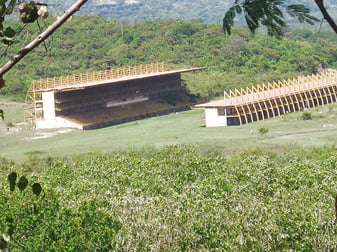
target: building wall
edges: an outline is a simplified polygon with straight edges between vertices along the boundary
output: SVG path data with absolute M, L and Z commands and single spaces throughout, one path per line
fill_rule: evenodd
M 61 128 L 72 128 L 83 129 L 83 126 L 79 124 L 72 122 L 64 118 L 58 117 L 57 117 L 53 119 L 40 119 L 36 120 L 35 125 L 37 129 L 42 129 Z
M 52 91 L 50 92 L 46 92 L 42 93 L 43 111 L 43 118 L 47 120 L 51 120 L 55 119 L 55 105 L 54 92 Z
M 219 109 L 217 108 L 205 108 L 205 115 L 206 127 L 212 127 L 227 126 L 227 119 L 226 115 L 220 115 L 223 113 L 219 113 Z

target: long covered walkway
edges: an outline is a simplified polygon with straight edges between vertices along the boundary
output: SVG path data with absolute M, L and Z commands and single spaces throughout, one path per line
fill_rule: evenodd
M 221 126 L 240 125 L 273 117 L 289 112 L 300 111 L 305 109 L 332 103 L 337 101 L 336 95 L 337 91 L 337 71 L 326 71 L 326 72 L 308 76 L 295 78 L 281 81 L 248 87 L 244 89 L 235 89 L 228 92 L 224 92 L 224 99 L 218 101 L 197 105 L 197 107 L 204 107 L 206 116 L 206 126 Z

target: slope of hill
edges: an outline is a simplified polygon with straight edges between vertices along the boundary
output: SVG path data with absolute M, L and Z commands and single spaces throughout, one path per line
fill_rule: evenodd
M 337 35 L 331 32 L 324 32 L 316 33 L 306 30 L 290 30 L 282 41 L 259 33 L 253 36 L 246 29 L 234 29 L 232 37 L 224 36 L 221 25 L 207 24 L 181 20 L 149 20 L 126 23 L 121 23 L 101 16 L 75 16 L 71 22 L 65 24 L 46 41 L 46 47 L 41 46 L 28 55 L 5 75 L 6 86 L 1 90 L 1 94 L 11 96 L 19 96 L 22 100 L 32 79 L 91 71 L 101 69 L 163 61 L 176 66 L 204 66 L 208 70 L 191 76 L 184 76 L 188 89 L 193 93 L 208 98 L 212 98 L 226 90 L 274 80 L 288 78 L 301 74 L 315 73 L 320 66 L 332 68 L 337 68 Z M 2 65 L 24 45 L 26 41 L 31 41 L 38 33 L 38 28 L 36 24 L 27 25 L 21 33 L 22 25 L 17 22 L 13 22 L 13 27 L 19 32 L 15 42 L 10 48 L 4 48 L 0 46 L 0 52 L 3 52 L 0 62 Z
M 201 0 L 197 1 L 189 0 L 183 0 L 179 1 L 175 0 L 165 0 L 161 1 L 153 0 L 94 0 L 87 2 L 80 12 L 83 14 L 96 14 L 115 19 L 119 21 L 131 21 L 149 19 L 168 19 L 168 18 L 189 20 L 198 19 L 206 23 L 221 23 L 225 12 L 235 0 L 224 1 L 220 0 Z M 317 7 L 314 1 L 304 1 L 306 0 L 295 1 L 287 0 L 285 4 L 303 4 L 312 9 L 313 14 L 320 18 L 322 16 Z M 76 1 L 72 0 L 67 0 L 63 1 L 57 0 L 47 0 L 43 1 L 55 6 L 55 10 L 59 11 L 68 7 Z M 331 3 L 333 1 L 327 1 L 325 5 L 331 14 L 337 13 L 337 4 Z
M 92 1 L 89 1 L 81 8 L 81 14 L 91 14 L 100 15 L 120 21 L 131 21 L 149 19 L 166 19 L 170 18 L 177 19 L 184 19 L 188 20 L 199 19 L 206 23 L 217 23 L 221 22 L 225 10 L 230 6 L 230 2 L 218 0 L 213 1 L 207 0 L 201 0 L 197 1 L 187 0 L 180 1 L 174 0 L 166 0 L 162 1 L 150 0 L 96 0 Z M 61 9 L 65 9 L 75 2 L 74 0 L 58 1 L 60 0 L 47 0 L 45 1 L 56 8 L 52 8 L 55 12 L 59 12 Z

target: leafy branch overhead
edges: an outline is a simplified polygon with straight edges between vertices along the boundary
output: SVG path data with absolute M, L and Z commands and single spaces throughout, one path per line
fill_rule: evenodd
M 71 17 L 75 12 L 79 10 L 81 6 L 89 0 L 77 0 L 68 10 L 51 25 L 49 27 L 23 48 L 15 55 L 4 65 L 0 69 L 0 90 L 4 85 L 4 81 L 2 77 L 7 72 L 26 55 L 46 39 L 57 29 Z M 15 35 L 15 31 L 10 28 L 3 29 L 2 25 L 5 15 L 12 13 L 16 2 L 19 2 L 20 21 L 24 23 L 31 23 L 37 20 L 38 17 L 46 18 L 48 14 L 47 4 L 31 1 L 28 4 L 26 1 L 16 0 L 10 0 L 9 4 L 6 7 L 6 2 L 9 0 L 0 0 L 0 5 L 1 3 L 4 10 L 5 10 L 2 15 L 2 20 L 0 20 L 0 25 L 3 31 L 0 34 L 5 35 L 10 35 L 10 37 L 6 38 L 7 44 L 11 44 L 13 39 Z
M 9 0 L 11 1 L 5 0 L 0 0 L 0 38 L 1 38 L 3 43 L 8 45 L 10 44 L 14 41 L 15 31 L 10 27 L 4 27 L 3 24 L 4 19 L 5 21 L 5 16 L 8 15 L 12 14 L 13 11 L 16 3 L 18 1 L 14 0 Z
M 3 211 L 2 214 L 4 218 L 0 220 L 0 251 L 4 250 L 9 251 L 10 243 L 16 243 L 16 237 L 15 233 L 20 225 L 23 221 L 17 215 L 16 208 L 12 204 L 10 198 L 14 198 L 11 200 L 17 201 L 16 195 L 11 193 L 4 199 L 6 200 L 1 203 L 7 207 L 5 207 L 6 211 Z M 21 193 L 28 187 L 29 183 L 28 179 L 24 176 L 22 176 L 18 179 L 17 173 L 13 172 L 8 175 L 7 179 L 9 183 L 9 188 L 10 192 L 14 192 L 16 187 L 18 188 Z M 31 211 L 28 210 L 29 215 L 35 214 L 37 209 L 37 200 L 33 201 L 28 198 L 25 198 L 26 204 L 21 204 L 20 209 L 25 207 L 25 205 L 30 207 Z M 35 196 L 39 196 L 42 191 L 41 183 L 35 183 L 31 186 L 32 192 Z M 24 197 L 24 194 L 21 196 Z
M 16 186 L 18 187 L 20 191 L 22 191 L 26 189 L 28 185 L 28 180 L 25 176 L 21 176 L 17 182 L 18 175 L 14 172 L 8 175 L 8 177 L 9 187 L 10 191 L 14 191 Z M 39 183 L 35 183 L 31 186 L 32 188 L 32 192 L 37 196 L 41 193 L 42 189 L 41 185 Z
M 33 1 L 26 3 L 25 1 L 11 0 L 0 0 L 0 38 L 4 44 L 9 45 L 13 43 L 16 32 L 10 27 L 4 27 L 3 23 L 6 15 L 12 14 L 15 8 L 15 5 L 19 2 L 20 21 L 24 23 L 28 23 L 35 22 L 38 17 L 42 17 L 44 18 L 48 16 L 47 6 L 44 4 L 37 3 Z
M 255 33 L 258 28 L 265 26 L 269 35 L 281 38 L 284 33 L 284 29 L 287 25 L 284 17 L 284 13 L 287 12 L 291 16 L 298 19 L 301 23 L 305 22 L 311 24 L 312 24 L 316 21 L 320 21 L 315 17 L 310 14 L 310 9 L 305 6 L 300 4 L 290 5 L 285 5 L 283 0 L 235 0 L 233 6 L 227 11 L 223 20 L 223 29 L 225 33 L 230 35 L 237 14 L 244 15 L 244 18 L 251 32 Z

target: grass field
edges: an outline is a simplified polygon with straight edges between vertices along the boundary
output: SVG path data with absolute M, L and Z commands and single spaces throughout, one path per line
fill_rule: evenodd
M 2 108 L 5 112 L 5 121 L 0 122 L 0 155 L 19 162 L 24 161 L 32 155 L 38 155 L 42 157 L 55 156 L 65 156 L 77 153 L 98 152 L 109 152 L 123 150 L 131 148 L 142 148 L 152 146 L 161 146 L 175 144 L 190 144 L 200 147 L 201 152 L 229 155 L 249 149 L 259 149 L 275 151 L 280 153 L 303 147 L 318 147 L 335 145 L 337 138 L 337 105 L 329 105 L 309 110 L 312 115 L 312 120 L 302 120 L 302 112 L 284 115 L 276 118 L 240 126 L 208 128 L 204 127 L 204 111 L 198 109 L 159 117 L 136 121 L 101 129 L 86 131 L 64 129 L 60 130 L 34 130 L 30 126 L 19 124 L 23 119 L 23 104 L 9 101 L 2 98 L 0 102 Z M 261 128 L 268 128 L 268 133 L 262 135 L 257 131 Z

